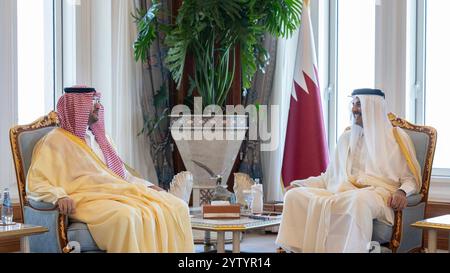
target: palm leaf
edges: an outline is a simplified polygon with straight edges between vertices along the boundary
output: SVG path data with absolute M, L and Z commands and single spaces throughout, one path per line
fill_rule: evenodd
M 194 74 L 189 79 L 189 93 L 196 88 L 202 97 L 205 104 L 223 104 L 234 80 L 235 68 L 234 49 L 239 43 L 243 88 L 250 88 L 253 78 L 257 71 L 263 71 L 269 59 L 267 51 L 263 46 L 263 39 L 266 31 L 277 37 L 289 37 L 300 25 L 302 9 L 302 0 L 184 0 L 178 11 L 175 26 L 167 26 L 156 21 L 156 14 L 159 10 L 159 5 L 154 5 L 146 12 L 138 12 L 138 28 L 139 34 L 134 46 L 136 59 L 145 59 L 151 44 L 155 39 L 157 29 L 166 33 L 164 43 L 169 49 L 164 62 L 179 89 L 183 77 L 186 57 L 188 53 L 192 53 L 194 60 Z
M 153 5 L 149 8 L 147 12 L 140 10 L 137 11 L 137 15 L 131 15 L 136 20 L 138 31 L 138 35 L 133 45 L 134 51 L 134 57 L 136 61 L 140 60 L 145 61 L 148 56 L 148 52 L 152 44 L 156 38 L 156 34 L 157 24 L 158 24 L 156 15 L 160 8 L 160 4 L 158 3 Z

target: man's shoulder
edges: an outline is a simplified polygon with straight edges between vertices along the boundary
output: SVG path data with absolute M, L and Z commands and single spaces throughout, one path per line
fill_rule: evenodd
M 63 132 L 64 130 L 58 127 L 49 131 L 40 141 L 46 143 L 52 143 L 57 142 L 60 140 L 65 139 L 68 137 Z
M 45 136 L 47 138 L 59 138 L 63 136 L 63 132 L 62 134 L 61 130 L 64 130 L 58 127 L 55 127 L 55 128 L 49 131 Z
M 344 132 L 343 132 L 339 138 L 340 139 L 348 139 L 350 137 L 351 131 L 351 127 L 347 127 Z

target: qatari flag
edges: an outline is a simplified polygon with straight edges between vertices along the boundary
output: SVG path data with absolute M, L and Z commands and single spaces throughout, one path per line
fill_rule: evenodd
M 304 1 L 305 4 L 302 13 L 302 22 L 300 27 L 299 48 L 297 52 L 294 75 L 293 89 L 291 94 L 289 115 L 288 120 L 284 152 L 282 171 L 282 182 L 285 187 L 289 186 L 292 181 L 317 176 L 326 170 L 328 162 L 328 148 L 325 133 L 318 76 L 314 41 L 310 16 L 308 1 Z

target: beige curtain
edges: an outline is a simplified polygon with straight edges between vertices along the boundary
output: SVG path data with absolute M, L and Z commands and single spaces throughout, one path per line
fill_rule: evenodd
M 273 80 L 276 62 L 276 57 L 277 39 L 267 33 L 264 38 L 264 47 L 270 55 L 270 59 L 263 72 L 259 71 L 256 74 L 253 80 L 251 89 L 246 91 L 243 104 L 246 106 L 259 104 L 262 105 L 267 105 L 272 91 Z M 241 164 L 239 170 L 240 172 L 248 174 L 251 178 L 259 178 L 262 183 L 265 183 L 264 174 L 261 163 L 260 143 L 259 140 L 246 140 L 243 145 L 241 155 Z
M 290 103 L 290 96 L 292 88 L 296 52 L 298 44 L 298 30 L 288 39 L 279 39 L 277 43 L 276 60 L 276 64 L 271 95 L 269 99 L 269 118 L 270 114 L 271 106 L 278 105 L 280 110 L 280 114 L 277 120 L 280 130 L 272 133 L 278 134 L 279 144 L 277 150 L 263 152 L 261 157 L 263 173 L 265 178 L 264 189 L 266 200 L 275 201 L 283 201 L 283 192 L 281 184 L 281 171 L 284 149 L 284 144 Z
M 165 109 L 169 106 L 168 94 L 169 90 L 169 73 L 164 66 L 164 57 L 167 51 L 163 44 L 161 37 L 158 36 L 151 48 L 148 55 L 148 60 L 142 64 L 141 68 L 142 76 L 142 87 L 140 95 L 140 104 L 142 108 L 142 119 L 147 122 L 157 120 L 161 118 Z M 153 159 L 160 186 L 166 189 L 169 189 L 169 184 L 174 175 L 172 159 L 172 144 L 170 140 L 169 127 L 168 119 L 164 119 L 154 131 L 150 133 L 147 126 L 144 133 L 150 146 L 149 152 Z M 152 4 L 152 0 L 136 0 L 135 3 L 136 8 L 147 10 Z M 161 1 L 161 11 L 170 11 L 172 0 Z M 158 20 L 163 20 L 167 22 L 169 20 L 167 12 L 163 12 Z M 155 105 L 154 97 L 165 97 Z
M 116 144 L 122 159 L 132 166 L 146 179 L 158 185 L 158 179 L 152 158 L 150 152 L 151 148 L 151 144 L 145 135 L 138 135 L 143 126 L 143 109 L 141 101 L 144 90 L 142 64 L 134 62 L 133 48 L 132 46 L 137 34 L 137 29 L 131 14 L 135 12 L 135 4 L 133 0 L 112 0 L 112 20 L 111 24 L 112 42 L 111 62 L 112 66 L 112 86 L 111 95 L 113 112 L 111 113 L 113 121 L 111 135 Z

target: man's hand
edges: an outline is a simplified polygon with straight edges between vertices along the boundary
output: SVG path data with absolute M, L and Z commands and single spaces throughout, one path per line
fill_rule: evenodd
M 64 214 L 65 215 L 70 215 L 75 213 L 75 203 L 71 198 L 67 197 L 63 197 L 58 200 L 57 203 L 60 213 Z
M 402 190 L 397 190 L 388 200 L 388 205 L 396 211 L 402 211 L 407 205 L 407 200 L 405 192 Z

